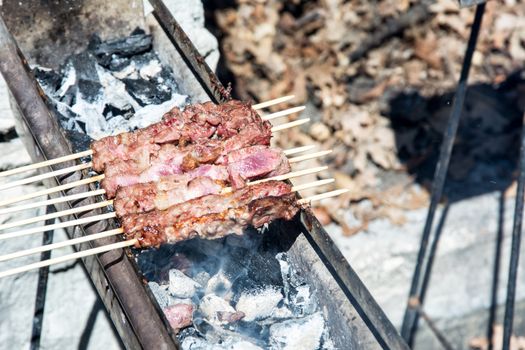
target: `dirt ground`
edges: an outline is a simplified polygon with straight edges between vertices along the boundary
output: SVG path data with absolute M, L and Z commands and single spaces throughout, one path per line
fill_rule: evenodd
M 349 194 L 316 207 L 316 213 L 324 224 L 336 221 L 348 236 L 366 230 L 369 220 L 384 216 L 396 224 L 404 224 L 404 211 L 428 206 L 428 190 L 465 52 L 475 8 L 461 8 L 455 0 L 421 1 L 361 1 L 319 0 L 315 1 L 241 0 L 231 1 L 209 0 L 205 2 L 208 27 L 220 39 L 221 55 L 219 72 L 223 81 L 232 81 L 234 95 L 243 99 L 262 101 L 290 94 L 297 96 L 291 105 L 306 104 L 306 112 L 289 118 L 310 117 L 313 121 L 305 127 L 279 134 L 277 143 L 284 148 L 317 143 L 320 149 L 333 149 L 334 153 L 320 161 L 307 162 L 304 167 L 326 164 L 332 168 L 318 177 L 336 177 L 335 187 L 351 189 Z M 512 196 L 522 113 L 525 108 L 525 77 L 523 73 L 525 58 L 525 2 L 516 0 L 488 1 L 470 73 L 469 90 L 449 172 L 446 193 L 449 200 L 455 201 L 494 190 L 505 190 Z M 349 222 L 344 214 L 350 207 L 356 220 Z

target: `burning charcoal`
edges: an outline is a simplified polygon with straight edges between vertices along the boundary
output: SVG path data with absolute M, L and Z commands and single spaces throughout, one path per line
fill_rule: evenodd
M 208 272 L 204 271 L 200 271 L 193 276 L 193 280 L 198 283 L 202 286 L 206 286 L 208 282 L 210 279 L 210 275 Z
M 151 291 L 155 297 L 158 303 L 161 308 L 166 308 L 169 304 L 170 298 L 169 294 L 167 290 L 167 286 L 162 286 L 155 282 L 151 281 L 147 283 Z
M 270 316 L 279 303 L 283 298 L 281 291 L 271 287 L 255 291 L 253 290 L 242 294 L 237 302 L 236 307 L 237 311 L 242 311 L 245 315 L 245 320 L 248 321 L 264 319 Z
M 238 311 L 234 312 L 222 311 L 218 311 L 217 314 L 219 321 L 222 321 L 226 323 L 234 323 L 244 318 L 245 316 L 244 312 Z
M 206 340 L 198 337 L 193 336 L 189 336 L 184 338 L 184 339 L 181 343 L 181 348 L 187 350 L 201 350 L 212 349 L 214 345 L 210 343 Z
M 157 105 L 170 100 L 171 96 L 171 90 L 153 82 L 143 80 L 135 79 L 123 79 L 122 81 L 125 83 L 127 92 L 142 106 L 153 104 Z
M 181 329 L 190 326 L 192 323 L 192 318 L 193 306 L 186 304 L 176 304 L 163 309 L 165 315 L 172 328 L 177 332 Z
M 290 300 L 290 304 L 289 306 L 293 313 L 295 317 L 300 317 L 311 314 L 316 311 L 316 306 L 317 304 L 310 292 L 310 289 L 308 285 L 303 285 L 296 288 L 289 296 Z
M 220 319 L 218 313 L 225 315 L 225 313 L 231 314 L 231 315 L 235 313 L 235 309 L 225 300 L 213 294 L 208 294 L 203 297 L 200 301 L 199 309 L 204 317 L 211 323 L 219 324 L 230 323 L 225 320 Z
M 46 93 L 53 94 L 57 91 L 60 86 L 62 79 L 60 75 L 52 70 L 41 67 L 36 67 L 33 71 L 35 77 Z
M 115 106 L 111 104 L 105 104 L 105 105 L 104 109 L 102 113 L 106 119 L 107 120 L 111 118 L 119 115 L 124 117 L 124 119 L 129 120 L 135 113 L 135 111 L 133 107 L 129 104 L 124 105 L 122 109 Z
M 201 285 L 194 281 L 189 277 L 179 270 L 175 269 L 171 269 L 169 272 L 169 291 L 173 296 L 181 298 L 191 298 L 195 293 L 198 288 L 201 288 Z
M 142 33 L 138 33 L 122 39 L 115 39 L 97 43 L 95 42 L 90 45 L 91 50 L 97 58 L 100 65 L 108 67 L 112 59 L 112 55 L 117 55 L 120 57 L 128 57 L 142 53 L 150 50 L 152 45 L 152 36 Z
M 131 61 L 130 62 L 130 58 L 120 57 L 113 55 L 111 60 L 108 66 L 108 69 L 115 72 L 117 71 L 121 71 L 122 70 L 129 65 Z
M 221 269 L 218 273 L 210 278 L 206 286 L 205 293 L 208 294 L 214 294 L 223 297 L 230 293 L 232 285 L 230 281 Z
M 223 349 L 234 350 L 263 350 L 263 348 L 256 345 L 248 341 L 243 340 L 239 341 L 235 340 L 231 340 L 226 342 L 222 344 L 223 348 Z
M 314 350 L 319 348 L 324 329 L 324 320 L 322 314 L 320 312 L 304 318 L 287 320 L 282 322 L 273 324 L 270 328 L 270 337 L 269 341 L 271 349 L 291 349 Z

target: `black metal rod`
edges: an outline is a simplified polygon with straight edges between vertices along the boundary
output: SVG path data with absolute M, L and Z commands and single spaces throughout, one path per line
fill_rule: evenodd
M 218 103 L 225 102 L 230 99 L 229 92 L 225 88 L 211 69 L 207 64 L 204 58 L 198 51 L 192 42 L 173 16 L 162 0 L 150 0 L 149 2 L 154 9 L 153 14 L 170 40 L 174 45 L 194 75 L 201 84 L 208 95 L 213 102 Z
M 32 332 L 30 348 L 32 350 L 36 350 L 40 348 L 41 335 L 42 331 L 46 298 L 49 273 L 49 267 L 43 267 L 39 269 L 39 273 L 33 318 L 32 327 Z M 54 230 L 44 232 L 42 241 L 42 245 L 52 244 L 53 236 Z M 51 256 L 51 251 L 41 252 L 41 261 L 49 259 Z M 46 207 L 46 214 L 50 214 L 56 212 L 55 206 L 50 205 Z M 45 221 L 45 225 L 50 225 L 54 223 L 56 219 L 49 219 Z
M 475 49 L 485 7 L 485 3 L 477 6 L 475 16 L 470 35 L 458 85 L 455 95 L 451 114 L 449 119 L 441 148 L 439 159 L 436 166 L 431 192 L 431 200 L 422 236 L 414 273 L 410 289 L 409 298 L 402 325 L 401 334 L 410 346 L 412 346 L 418 315 L 417 311 L 411 307 L 411 300 L 415 299 L 420 300 L 420 280 L 425 258 L 426 258 L 429 239 L 436 210 L 442 195 L 454 142 L 459 124 L 467 89 L 467 82 L 473 55 Z
M 524 205 L 525 183 L 525 121 L 522 120 L 523 124 L 521 139 L 521 143 L 519 163 L 519 172 L 515 206 L 510 259 L 508 280 L 507 289 L 507 294 L 504 319 L 503 350 L 508 350 L 510 346 L 510 339 L 512 334 L 515 303 L 516 284 L 520 250 L 522 227 Z M 524 113 L 523 119 L 525 119 Z
M 491 302 L 489 311 L 489 315 L 487 323 L 487 330 L 488 350 L 493 350 L 494 348 L 493 338 L 494 332 L 494 326 L 496 322 L 497 307 L 498 307 L 497 299 L 499 286 L 499 279 L 500 273 L 501 257 L 504 235 L 505 197 L 504 191 L 501 191 L 499 200 L 498 227 L 496 233 L 496 244 L 494 258 L 493 273 L 493 277 L 491 291 Z

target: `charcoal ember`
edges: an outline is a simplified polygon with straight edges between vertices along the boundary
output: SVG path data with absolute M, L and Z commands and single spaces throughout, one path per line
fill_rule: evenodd
M 193 275 L 193 280 L 198 283 L 202 286 L 207 286 L 208 283 L 211 277 L 209 273 L 208 272 L 203 270 L 198 272 Z
M 283 286 L 283 280 L 280 271 L 280 267 L 278 262 L 273 255 L 273 253 L 264 252 L 259 250 L 258 254 L 244 254 L 242 263 L 246 268 L 246 275 L 235 279 L 233 283 L 233 290 L 236 295 L 240 294 L 245 291 L 258 290 L 262 288 L 271 287 L 277 289 L 281 289 Z
M 295 317 L 302 317 L 311 314 L 315 312 L 317 308 L 317 303 L 315 299 L 310 292 L 310 288 L 307 284 L 296 287 L 290 292 L 289 299 L 289 307 Z
M 102 86 L 99 82 L 95 81 L 86 80 L 80 79 L 77 84 L 78 91 L 83 99 L 91 103 L 95 102 L 101 98 L 103 94 L 103 90 Z
M 186 336 L 180 338 L 184 338 L 183 339 L 181 343 L 181 347 L 182 349 L 191 350 L 200 350 L 211 349 L 213 348 L 213 344 L 207 341 L 207 340 L 197 336 Z
M 225 328 L 231 331 L 254 339 L 258 339 L 257 344 L 262 344 L 267 342 L 269 335 L 269 327 L 264 325 L 259 322 L 252 321 L 248 321 L 241 319 L 239 321 L 225 325 Z
M 152 36 L 144 33 L 137 33 L 122 39 L 117 39 L 97 42 L 93 41 L 90 45 L 90 49 L 96 57 L 100 65 L 108 68 L 114 55 L 121 57 L 129 57 L 143 53 L 150 50 L 152 46 Z
M 209 279 L 206 286 L 205 291 L 206 294 L 214 294 L 224 298 L 229 298 L 231 295 L 231 291 L 232 283 L 230 280 L 222 270 L 221 270 Z
M 84 151 L 88 149 L 93 139 L 83 132 L 79 132 L 74 130 L 66 130 L 65 132 L 70 142 L 74 153 Z M 79 121 L 75 122 L 80 125 L 81 129 L 83 122 Z
M 281 290 L 273 287 L 267 287 L 262 289 L 247 291 L 241 294 L 235 306 L 236 310 L 245 313 L 245 321 L 251 321 L 264 319 L 270 317 L 279 304 L 284 299 Z
M 199 309 L 203 316 L 210 322 L 216 324 L 220 324 L 229 323 L 227 319 L 218 317 L 220 312 L 222 316 L 232 315 L 237 312 L 227 301 L 213 294 L 209 294 L 200 299 Z
M 319 349 L 325 326 L 323 315 L 320 312 L 304 318 L 286 320 L 272 325 L 269 327 L 269 344 L 272 349 L 291 349 L 314 350 Z
M 52 70 L 40 67 L 36 67 L 33 71 L 35 77 L 46 93 L 53 94 L 57 91 L 61 84 L 62 79 L 61 75 L 56 72 Z
M 78 54 L 73 55 L 68 58 L 62 70 L 65 71 L 69 71 L 73 69 L 75 76 L 75 86 L 82 97 L 84 99 L 89 102 L 94 102 L 101 97 L 103 90 L 97 70 L 97 60 L 90 52 L 83 52 Z
M 127 78 L 122 80 L 126 87 L 126 91 L 142 106 L 153 104 L 157 105 L 167 101 L 171 99 L 171 89 L 165 86 L 162 86 L 152 81 L 141 80 L 137 79 L 129 79 Z
M 190 326 L 192 323 L 192 319 L 193 307 L 191 304 L 187 304 L 183 303 L 184 304 L 177 304 L 164 308 L 163 311 L 170 325 L 176 332 L 183 328 Z
M 182 271 L 175 269 L 171 269 L 169 272 L 169 291 L 171 295 L 180 298 L 191 298 L 196 293 L 197 289 L 202 287 L 201 285 L 194 281 L 189 277 L 185 275 Z
M 229 323 L 233 323 L 238 321 L 244 318 L 245 316 L 244 312 L 238 311 L 233 312 L 227 311 L 218 311 L 217 314 L 218 320 L 222 322 Z
M 128 120 L 135 115 L 135 110 L 131 104 L 127 104 L 123 106 L 122 107 L 122 108 L 117 107 L 112 104 L 108 103 L 109 104 L 105 104 L 104 109 L 102 113 L 106 119 L 107 120 L 111 118 L 119 115 L 124 117 L 124 119 Z
M 162 286 L 157 283 L 158 282 L 150 281 L 148 285 L 151 291 L 155 297 L 160 307 L 164 309 L 165 308 L 169 306 L 170 302 L 170 296 L 168 290 L 168 286 Z
M 115 71 L 114 72 L 123 70 L 126 67 L 130 65 L 131 61 L 129 58 L 125 57 L 120 57 L 116 55 L 113 55 L 111 60 L 107 68 L 111 71 Z

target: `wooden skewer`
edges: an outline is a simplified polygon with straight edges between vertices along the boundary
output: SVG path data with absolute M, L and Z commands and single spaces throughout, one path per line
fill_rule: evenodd
M 287 95 L 289 96 L 285 96 L 274 99 L 264 102 L 258 104 L 252 105 L 252 108 L 256 110 L 265 108 L 281 103 L 291 100 L 296 97 L 293 95 Z
M 306 106 L 297 106 L 299 107 L 295 107 L 287 109 L 266 115 L 262 116 L 263 120 L 267 121 L 281 117 L 285 116 L 305 110 Z
M 325 150 L 327 151 L 322 151 L 314 153 L 301 156 L 299 156 L 292 158 L 289 159 L 289 163 L 294 163 L 310 159 L 321 157 L 331 153 L 333 151 L 331 150 Z
M 310 121 L 310 118 L 303 118 L 305 119 L 301 119 L 286 123 L 272 127 L 271 130 L 272 133 L 280 131 L 294 127 L 307 123 Z
M 104 175 L 99 175 L 76 181 L 62 185 L 57 186 L 47 189 L 27 194 L 12 198 L 7 199 L 0 202 L 0 206 L 4 206 L 21 201 L 53 193 L 68 189 L 102 180 L 104 177 Z
M 0 210 L 0 215 L 2 215 L 18 211 L 40 207 L 54 204 L 59 203 L 81 199 L 93 196 L 102 195 L 107 192 L 103 189 L 99 189 L 97 190 L 84 192 L 76 194 L 65 196 L 61 196 L 56 198 L 27 204 L 13 207 L 8 207 Z
M 3 190 L 22 185 L 38 181 L 52 177 L 74 172 L 80 170 L 86 169 L 92 167 L 92 162 L 81 164 L 50 172 L 39 175 L 34 176 L 4 184 L 0 184 L 0 190 Z
M 123 233 L 123 229 L 120 228 L 115 229 L 98 233 L 80 237 L 60 242 L 41 246 L 20 251 L 0 256 L 0 262 L 22 257 L 25 256 L 43 252 L 61 248 L 74 245 L 107 237 Z
M 43 167 L 60 163 L 92 155 L 92 150 L 87 150 L 85 151 L 76 153 L 42 162 L 36 163 L 5 171 L 0 172 L 0 177 L 4 177 L 31 170 Z
M 136 239 L 120 242 L 103 246 L 65 255 L 60 257 L 50 259 L 8 270 L 0 272 L 0 278 L 6 277 L 12 275 L 28 271 L 42 267 L 48 266 L 88 256 L 98 254 L 112 250 L 131 246 L 137 243 Z
M 316 195 L 299 200 L 299 204 L 306 204 L 315 201 L 321 200 L 327 198 L 335 197 L 347 192 L 349 192 L 349 189 L 338 189 L 340 190 L 336 190 Z
M 298 153 L 300 153 L 311 150 L 317 147 L 316 145 L 306 145 L 308 146 L 303 146 L 294 148 L 287 150 L 283 150 L 283 153 L 286 155 L 292 155 Z
M 35 227 L 19 231 L 12 232 L 0 234 L 0 240 L 3 240 L 23 236 L 55 229 L 70 227 L 103 220 L 113 218 L 115 217 L 115 212 L 108 213 L 99 215 L 91 216 L 79 219 L 68 221 L 55 224 Z
M 309 169 L 302 170 L 296 171 L 281 175 L 279 175 L 269 178 L 253 181 L 247 184 L 252 185 L 273 180 L 280 181 L 281 181 L 289 179 L 296 177 L 307 175 L 323 171 L 329 168 L 326 166 L 320 166 L 322 167 L 317 167 Z M 231 192 L 231 188 L 224 188 L 226 189 L 230 189 Z
M 48 266 L 59 263 L 105 252 L 115 249 L 118 249 L 134 245 L 139 241 L 136 239 L 115 243 L 70 254 L 55 258 L 50 259 L 27 265 L 0 272 L 0 278 L 32 270 L 38 268 Z M 122 228 L 108 231 L 71 240 L 50 245 L 13 253 L 0 257 L 0 262 L 17 257 L 67 246 L 105 237 L 122 233 Z M 298 201 L 299 204 L 306 204 L 316 200 L 320 200 L 326 198 L 334 197 L 349 191 L 348 189 L 341 189 L 306 198 Z
M 38 216 L 22 220 L 12 222 L 0 225 L 0 230 L 5 230 L 11 228 L 25 225 L 37 222 L 60 217 L 62 216 L 89 211 L 93 209 L 105 207 L 113 204 L 113 200 L 104 201 L 87 205 L 65 210 L 48 214 Z
M 304 184 L 292 186 L 292 192 L 297 192 L 305 189 L 317 187 L 321 186 L 335 182 L 335 179 L 331 178 L 329 179 L 325 179 L 312 182 Z

